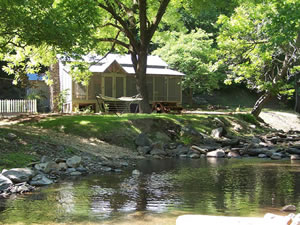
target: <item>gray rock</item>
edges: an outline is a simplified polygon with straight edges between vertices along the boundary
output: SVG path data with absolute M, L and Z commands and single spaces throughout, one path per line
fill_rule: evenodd
M 128 167 L 129 165 L 129 163 L 124 161 L 119 163 L 121 164 L 120 165 L 123 167 Z
M 22 193 L 20 194 L 27 192 L 33 191 L 34 189 L 34 187 L 30 185 L 25 182 L 17 184 L 14 186 L 11 187 L 13 188 L 10 188 L 9 192 L 13 194 L 16 193 Z
M 269 157 L 265 154 L 262 153 L 258 155 L 258 158 L 265 158 Z
M 58 170 L 61 171 L 66 171 L 68 169 L 68 165 L 64 162 L 60 162 L 59 164 L 58 162 Z
M 82 173 L 86 173 L 89 171 L 87 169 L 81 166 L 77 168 L 76 169 L 76 170 Z
M 12 141 L 17 139 L 18 138 L 16 134 L 12 133 L 8 133 L 6 137 L 8 140 Z
M 180 146 L 176 146 L 178 147 L 173 151 L 175 151 L 175 155 L 180 156 L 178 155 L 187 154 L 189 152 L 189 148 L 186 146 L 178 145 Z
M 52 159 L 50 157 L 46 156 L 42 156 L 41 161 L 41 163 L 46 163 L 52 161 Z
M 145 133 L 142 133 L 138 135 L 135 140 L 135 144 L 138 146 L 151 146 L 152 142 L 151 144 L 151 141 Z
M 158 148 L 155 148 L 151 150 L 150 154 L 154 156 L 156 155 L 161 156 L 166 156 L 167 154 L 167 152 L 162 149 Z
M 225 157 L 225 153 L 224 150 L 220 149 L 217 149 L 217 150 L 209 152 L 208 152 L 206 156 L 209 157 L 221 158 Z
M 66 159 L 62 158 L 57 158 L 56 157 L 55 162 L 59 164 L 60 163 L 65 163 L 66 161 Z
M 214 138 L 221 138 L 223 136 L 224 132 L 224 128 L 222 127 L 218 127 L 220 128 L 213 129 L 211 133 L 211 136 Z
M 151 149 L 151 147 L 149 146 L 139 146 L 138 145 L 137 150 L 140 155 L 145 155 L 150 153 Z
M 138 170 L 136 169 L 132 171 L 132 175 L 136 175 L 137 176 L 141 174 L 142 173 Z
M 181 127 L 181 130 L 180 135 L 183 136 L 187 135 L 188 136 L 193 136 L 200 139 L 203 139 L 203 135 L 194 128 L 190 126 L 184 126 L 186 127 Z
M 109 172 L 112 171 L 112 168 L 108 167 L 103 166 L 105 167 L 101 167 L 101 170 L 105 172 Z
M 216 118 L 213 119 L 213 121 L 217 126 L 224 127 L 225 126 L 224 122 L 220 120 L 220 119 L 216 117 Z
M 241 156 L 238 151 L 234 151 L 230 150 L 227 155 L 228 158 L 241 158 Z
M 14 183 L 20 183 L 29 181 L 35 174 L 36 173 L 32 170 L 28 168 L 15 168 L 8 170 L 1 174 L 8 178 Z
M 292 154 L 296 154 L 300 155 L 300 149 L 296 148 L 290 148 L 286 150 L 288 153 Z
M 298 155 L 294 154 L 290 156 L 290 159 L 293 160 L 300 160 L 300 155 Z
M 37 164 L 35 165 L 35 169 L 36 169 L 45 173 L 56 172 L 60 170 L 59 165 L 53 161 L 48 161 L 48 162 Z
M 171 141 L 171 139 L 167 134 L 160 132 L 156 132 L 154 136 L 155 136 L 155 140 L 158 141 L 164 142 L 165 143 L 169 143 L 167 142 Z
M 82 158 L 78 156 L 74 156 L 72 157 L 67 159 L 66 164 L 67 162 L 68 167 L 75 168 L 76 168 L 81 164 Z
M 66 171 L 66 173 L 69 173 L 76 172 L 76 169 L 74 168 L 68 168 Z
M 82 173 L 78 171 L 74 171 L 76 172 L 71 172 L 70 175 L 73 176 L 78 176 L 82 175 Z
M 271 157 L 271 159 L 275 160 L 279 160 L 282 159 L 282 154 L 280 153 L 273 153 Z
M 190 147 L 192 148 L 191 149 L 198 152 L 202 154 L 206 154 L 208 151 L 208 149 L 206 148 L 202 148 L 194 145 Z
M 186 154 L 180 154 L 179 157 L 182 158 L 187 158 L 189 156 Z
M 296 206 L 292 205 L 288 205 L 284 206 L 281 210 L 284 211 L 296 211 L 296 209 L 297 211 Z
M 13 186 L 13 182 L 9 179 L 3 175 L 1 173 L 0 175 L 0 192 L 1 192 Z
M 258 156 L 259 154 L 263 154 L 264 153 L 264 149 L 260 148 L 256 148 L 252 149 L 249 149 L 245 152 L 250 156 Z
M 193 153 L 188 156 L 188 157 L 192 159 L 196 159 L 200 158 L 200 154 L 194 153 Z
M 30 180 L 30 185 L 37 186 L 44 186 L 49 185 L 53 183 L 54 182 L 45 176 L 41 174 L 39 174 L 32 178 L 31 182 Z

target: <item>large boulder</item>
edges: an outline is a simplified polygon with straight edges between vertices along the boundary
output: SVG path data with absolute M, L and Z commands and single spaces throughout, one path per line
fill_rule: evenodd
M 161 144 L 155 144 L 153 147 L 153 148 L 150 153 L 152 156 L 166 156 L 167 154 L 167 153 L 163 148 Z
M 166 134 L 162 132 L 156 132 L 154 136 L 155 140 L 155 141 L 159 141 L 162 142 L 167 143 L 171 141 L 171 138 Z
M 0 175 L 0 192 L 1 192 L 13 186 L 13 182 L 9 179 L 3 175 L 1 173 Z
M 152 142 L 151 144 L 151 141 L 145 133 L 142 133 L 138 135 L 135 140 L 135 144 L 138 146 L 151 146 Z
M 259 156 L 257 155 L 261 154 L 265 153 L 265 149 L 259 148 L 252 148 L 254 149 L 249 149 L 245 152 L 250 156 Z
M 297 210 L 296 206 L 292 205 L 288 205 L 284 206 L 281 210 L 282 211 L 288 211 L 286 212 L 296 211 Z
M 271 159 L 276 160 L 280 160 L 282 158 L 282 154 L 280 153 L 273 153 L 271 157 Z
M 140 155 L 145 155 L 149 153 L 150 153 L 150 152 L 152 148 L 149 146 L 138 146 L 137 150 Z
M 52 172 L 56 172 L 60 170 L 59 165 L 53 161 L 48 161 L 48 162 L 37 164 L 35 165 L 35 169 L 43 172 L 48 174 L 48 173 Z
M 30 180 L 30 185 L 37 186 L 44 186 L 49 185 L 53 183 L 53 181 L 49 179 L 45 176 L 41 174 L 39 174 L 32 178 L 31 182 Z
M 228 158 L 241 158 L 241 156 L 239 152 L 238 151 L 234 151 L 230 150 L 227 155 Z
M 290 159 L 293 160 L 300 160 L 300 155 L 298 155 L 294 154 L 290 156 Z
M 213 129 L 211 133 L 211 135 L 213 138 L 217 138 L 217 139 L 222 137 L 224 135 L 225 131 L 223 127 L 218 127 L 220 128 Z
M 177 147 L 174 151 L 176 156 L 185 155 L 189 152 L 189 147 L 181 145 L 177 146 Z
M 20 183 L 29 181 L 35 174 L 36 173 L 32 170 L 28 168 L 15 168 L 11 169 L 2 173 L 2 175 L 8 178 L 14 183 Z
M 225 157 L 225 151 L 221 149 L 216 149 L 218 150 L 212 151 L 207 153 L 207 157 L 223 158 Z
M 78 156 L 74 156 L 72 157 L 67 159 L 66 163 L 69 167 L 74 168 L 80 167 L 78 166 L 81 164 L 82 158 Z

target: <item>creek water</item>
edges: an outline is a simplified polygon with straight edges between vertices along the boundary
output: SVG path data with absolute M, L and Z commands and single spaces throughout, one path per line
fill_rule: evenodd
M 136 167 L 142 174 L 133 176 L 130 169 L 117 173 L 106 173 L 81 177 L 68 178 L 56 184 L 41 188 L 30 194 L 15 196 L 8 199 L 0 199 L 0 224 L 125 224 L 153 224 L 175 224 L 176 218 L 181 215 L 193 214 L 239 216 L 262 216 L 268 212 L 281 214 L 280 208 L 287 204 L 293 204 L 300 207 L 300 162 L 287 161 L 277 161 L 253 159 L 212 159 L 186 160 L 182 159 L 154 160 L 139 161 Z

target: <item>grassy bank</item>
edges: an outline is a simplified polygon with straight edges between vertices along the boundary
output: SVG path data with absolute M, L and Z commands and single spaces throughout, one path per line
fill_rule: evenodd
M 252 115 L 248 114 L 220 115 L 183 115 L 161 114 L 152 114 L 148 115 L 144 114 L 124 114 L 119 116 L 113 115 L 84 115 L 66 116 L 49 118 L 30 124 L 45 129 L 49 129 L 86 138 L 96 138 L 119 146 L 128 147 L 133 147 L 133 140 L 139 133 L 144 132 L 151 136 L 155 132 L 166 132 L 167 129 L 171 129 L 177 126 L 184 127 L 191 127 L 202 133 L 209 135 L 212 130 L 220 126 L 219 121 L 223 123 L 229 135 L 235 135 L 239 136 L 244 135 L 249 135 L 263 132 L 263 129 Z M 238 131 L 234 129 L 237 125 L 242 128 Z M 250 125 L 256 125 L 256 129 L 250 128 Z
M 125 114 L 121 115 L 73 115 L 51 116 L 41 119 L 34 119 L 14 125 L 4 127 L 0 128 L 0 140 L 2 144 L 0 148 L 1 157 L 0 162 L 0 168 L 22 167 L 33 161 L 39 160 L 42 155 L 62 156 L 76 154 L 77 149 L 82 149 L 86 147 L 94 140 L 103 141 L 112 145 L 131 149 L 135 149 L 134 140 L 139 133 L 144 132 L 154 140 L 157 138 L 157 134 L 170 135 L 170 130 L 178 133 L 182 127 L 189 127 L 205 134 L 209 135 L 213 129 L 219 127 L 221 122 L 224 125 L 228 135 L 237 136 L 244 136 L 258 134 L 264 131 L 255 118 L 248 114 L 222 115 L 183 115 L 161 114 L 152 114 L 148 115 L 142 114 Z M 178 135 L 177 141 L 187 144 L 193 144 L 193 140 L 189 136 L 183 135 Z M 76 149 L 72 142 L 76 142 L 76 138 L 87 142 Z M 16 134 L 17 138 L 13 140 L 9 140 L 8 135 L 10 133 Z M 57 142 L 56 134 L 59 134 L 61 141 Z M 120 149 L 110 154 L 119 154 Z M 72 136 L 67 139 L 67 134 Z M 236 130 L 237 125 L 240 129 Z

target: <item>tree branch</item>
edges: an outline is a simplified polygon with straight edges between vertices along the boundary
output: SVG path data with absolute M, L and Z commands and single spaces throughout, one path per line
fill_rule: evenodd
M 117 44 L 126 48 L 129 49 L 130 46 L 124 42 L 116 39 L 114 38 L 99 38 L 95 40 L 103 42 L 109 42 Z
M 160 4 L 160 6 L 158 10 L 155 18 L 152 24 L 149 29 L 148 42 L 149 40 L 149 43 L 152 38 L 162 18 L 165 13 L 165 12 L 170 1 L 171 0 L 162 0 Z
M 107 6 L 101 3 L 98 3 L 98 6 L 108 12 L 116 21 L 120 23 L 120 24 L 123 28 L 123 31 L 130 41 L 130 42 L 133 46 L 133 47 L 137 49 L 138 48 L 138 44 L 136 40 L 135 39 L 134 35 L 130 30 L 126 22 L 118 15 L 114 9 L 107 0 L 106 2 Z

